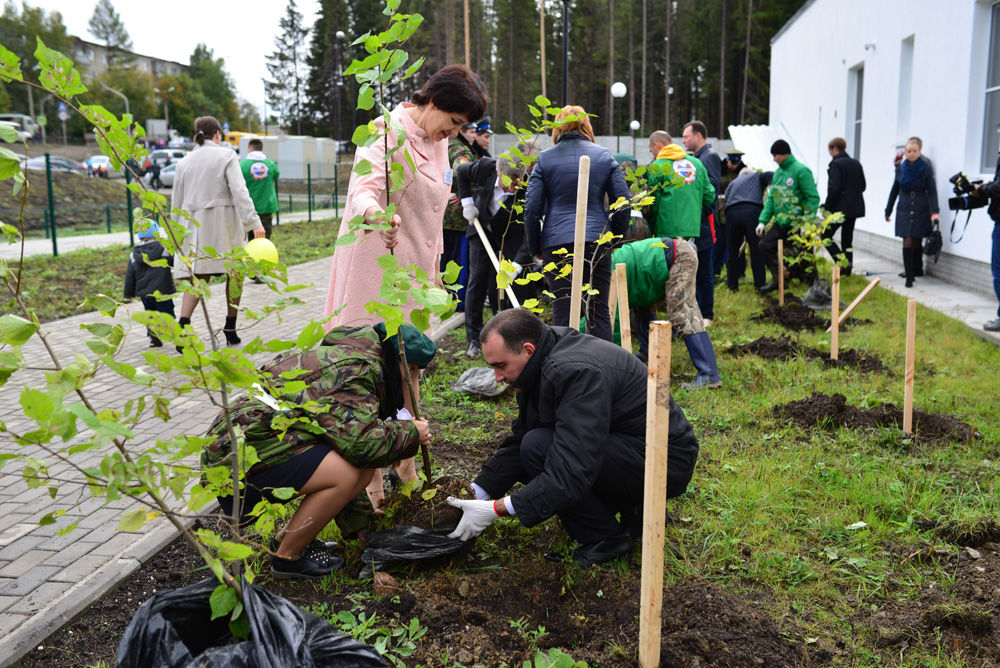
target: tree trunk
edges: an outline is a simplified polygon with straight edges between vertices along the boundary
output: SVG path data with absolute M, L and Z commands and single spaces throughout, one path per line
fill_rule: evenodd
M 745 123 L 745 117 L 747 94 L 750 53 L 751 37 L 751 28 L 752 0 L 748 0 L 747 5 L 747 14 L 746 37 L 744 60 L 743 80 L 740 113 L 740 124 Z
M 665 40 L 665 69 L 664 94 L 665 98 L 664 103 L 664 130 L 669 132 L 670 116 L 671 65 L 672 35 L 671 36 L 672 20 L 672 2 L 669 0 L 665 3 L 666 9 Z
M 724 117 L 725 103 L 725 94 L 726 72 L 725 64 L 726 54 L 726 34 L 727 12 L 727 4 L 726 0 L 722 0 L 721 11 L 720 67 L 719 82 L 719 101 L 718 105 L 719 121 L 718 137 L 720 140 L 724 137 L 725 123 Z
M 454 5 L 454 0 L 443 0 L 445 7 L 445 30 L 446 52 L 446 64 L 451 64 L 455 62 L 454 55 L 454 34 L 455 28 Z
M 607 135 L 614 136 L 614 110 L 615 98 L 611 95 L 610 88 L 614 81 L 614 0 L 608 0 L 609 4 L 609 42 L 608 65 L 608 86 L 606 94 L 608 127 Z
M 642 36 L 641 95 L 640 122 L 642 131 L 648 135 L 649 133 L 646 126 L 647 110 L 647 53 L 648 49 L 647 38 L 647 0 L 642 0 Z

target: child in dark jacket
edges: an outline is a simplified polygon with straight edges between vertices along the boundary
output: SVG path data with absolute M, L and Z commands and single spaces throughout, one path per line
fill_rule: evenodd
M 139 242 L 133 249 L 126 269 L 124 295 L 125 299 L 132 299 L 137 296 L 141 298 L 145 310 L 167 313 L 172 317 L 175 315 L 172 297 L 159 302 L 154 295 L 158 290 L 164 296 L 173 294 L 175 290 L 171 269 L 173 260 L 156 237 L 159 230 L 157 223 L 148 220 L 139 222 L 137 235 Z M 151 347 L 162 347 L 162 341 L 147 327 L 147 332 Z M 165 266 L 152 266 L 148 264 L 161 259 L 166 260 Z

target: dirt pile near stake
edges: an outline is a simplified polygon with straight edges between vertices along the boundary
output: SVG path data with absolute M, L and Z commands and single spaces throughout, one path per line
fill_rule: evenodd
M 788 418 L 796 424 L 805 428 L 812 428 L 818 425 L 833 430 L 843 427 L 862 429 L 872 429 L 888 427 L 902 428 L 903 410 L 895 405 L 884 403 L 868 410 L 848 405 L 845 396 L 838 393 L 831 396 L 815 391 L 810 397 L 774 407 L 775 416 Z M 930 443 L 943 442 L 964 442 L 980 436 L 975 428 L 950 415 L 930 414 L 915 408 L 913 414 L 913 428 L 915 436 Z
M 773 359 L 786 360 L 797 356 L 801 356 L 807 359 L 820 359 L 827 368 L 850 368 L 865 372 L 889 372 L 886 366 L 877 358 L 852 349 L 840 350 L 837 360 L 831 360 L 828 352 L 800 345 L 785 337 L 776 338 L 770 337 L 763 337 L 746 344 L 732 346 L 727 350 L 731 355 L 738 356 L 753 354 L 769 360 Z

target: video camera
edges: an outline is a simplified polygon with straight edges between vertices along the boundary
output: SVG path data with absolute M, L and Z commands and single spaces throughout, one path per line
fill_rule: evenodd
M 953 190 L 955 197 L 949 198 L 948 203 L 949 209 L 954 210 L 971 210 L 987 206 L 988 199 L 975 194 L 975 186 L 983 183 L 981 180 L 971 181 L 968 178 L 962 171 L 949 178 L 949 182 L 953 185 Z

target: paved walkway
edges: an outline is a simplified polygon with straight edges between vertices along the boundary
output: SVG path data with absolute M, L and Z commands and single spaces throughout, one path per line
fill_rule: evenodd
M 56 242 L 58 252 L 62 254 L 84 248 L 101 248 L 114 245 L 129 245 L 129 235 L 127 231 L 118 232 L 76 236 L 57 237 Z M 30 239 L 24 243 L 24 256 L 41 255 L 53 255 L 53 245 L 51 239 Z M 10 260 L 20 257 L 20 245 L 15 244 L 11 245 L 0 242 L 0 257 Z M 303 222 L 309 219 L 308 212 L 282 213 L 280 217 L 281 224 Z M 336 218 L 339 210 L 333 209 L 322 209 L 312 211 L 312 220 L 318 220 Z
M 18 466 L 10 465 L 0 470 L 0 668 L 5 668 L 138 568 L 177 535 L 164 519 L 149 523 L 142 532 L 119 532 L 116 528 L 121 512 L 135 505 L 128 501 L 103 506 L 84 491 L 62 490 L 54 501 L 44 488 L 28 490 Z M 966 292 L 933 278 L 919 279 L 915 288 L 905 289 L 896 274 L 900 269 L 882 258 L 855 253 L 855 270 L 879 275 L 883 286 L 968 323 L 976 332 L 1000 345 L 1000 336 L 991 336 L 981 330 L 982 323 L 994 316 L 996 305 L 990 296 Z M 318 311 L 316 306 L 324 301 L 330 260 L 324 259 L 288 268 L 289 283 L 309 286 L 296 294 L 308 305 L 286 309 L 280 322 L 268 320 L 240 332 L 244 336 L 292 338 Z M 166 432 L 163 422 L 149 416 L 139 424 L 134 446 L 143 446 L 174 433 L 202 433 L 218 411 L 195 394 L 175 399 L 170 408 L 173 417 Z M 44 382 L 40 371 L 21 371 L 0 388 L 0 419 L 14 432 L 30 429 L 29 421 L 20 414 L 18 396 L 25 385 L 40 387 Z M 82 314 L 43 325 L 52 346 L 64 358 L 75 351 L 90 356 L 80 329 L 81 324 L 102 320 L 95 314 Z M 134 391 L 132 386 L 104 369 L 86 388 L 92 402 L 101 407 L 119 407 Z M 140 365 L 147 341 L 141 327 L 131 326 L 124 342 L 122 361 Z M 243 305 L 257 311 L 272 301 L 273 293 L 264 285 L 247 284 Z M 47 358 L 37 338 L 25 350 L 26 357 L 41 367 Z M 67 512 L 54 526 L 38 527 L 37 518 L 60 508 Z M 210 314 L 220 314 L 225 306 L 219 293 L 209 301 Z M 437 336 L 462 322 L 460 314 L 437 328 Z M 64 536 L 56 536 L 57 529 L 80 519 L 77 529 Z M 16 449 L 7 433 L 0 436 L 0 452 Z M 128 305 L 118 315 L 123 322 L 131 310 L 142 306 Z M 194 324 L 205 334 L 203 318 L 196 315 Z M 85 465 L 94 465 L 102 455 L 93 454 Z M 84 237 L 81 244 L 93 245 L 95 237 Z

